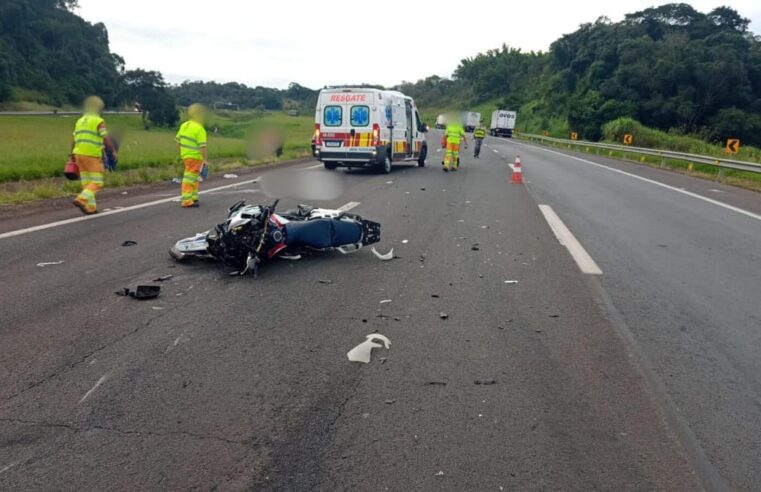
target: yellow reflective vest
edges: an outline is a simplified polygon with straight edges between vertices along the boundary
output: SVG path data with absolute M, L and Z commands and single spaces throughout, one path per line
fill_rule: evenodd
M 203 160 L 202 149 L 207 146 L 207 133 L 203 126 L 199 123 L 192 120 L 188 120 L 181 125 L 176 136 L 176 140 L 180 146 L 180 155 L 182 159 L 190 159 Z
M 459 144 L 465 136 L 465 131 L 462 125 L 458 124 L 450 124 L 446 126 L 445 134 L 447 143 Z
M 486 130 L 482 127 L 478 127 L 474 132 L 473 136 L 477 139 L 484 139 L 486 135 Z
M 104 145 L 104 139 L 107 135 L 104 119 L 97 115 L 89 114 L 85 114 L 76 121 L 74 133 L 74 145 L 73 154 L 101 158 Z

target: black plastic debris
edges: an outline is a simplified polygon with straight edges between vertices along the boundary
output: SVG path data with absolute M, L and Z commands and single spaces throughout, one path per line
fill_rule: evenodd
M 448 319 L 449 315 L 447 313 L 441 312 L 439 315 L 441 319 Z
M 116 292 L 117 295 L 123 296 L 127 296 L 132 297 L 139 300 L 143 300 L 152 299 L 158 297 L 161 287 L 153 285 L 137 285 L 134 289 L 128 288 L 124 288 Z
M 480 249 L 480 245 L 478 243 L 474 243 L 471 247 L 471 250 L 475 251 L 479 251 Z
M 138 244 L 136 241 L 130 240 L 126 240 L 120 245 L 124 247 L 134 246 Z
M 323 284 L 329 285 L 333 283 L 333 281 L 328 279 L 320 279 L 319 278 L 318 283 Z
M 425 383 L 425 385 L 432 386 L 446 386 L 447 384 L 446 382 L 440 381 L 429 381 Z
M 492 379 L 485 379 L 483 380 L 476 380 L 475 379 L 474 384 L 479 385 L 494 385 L 496 384 L 496 380 Z

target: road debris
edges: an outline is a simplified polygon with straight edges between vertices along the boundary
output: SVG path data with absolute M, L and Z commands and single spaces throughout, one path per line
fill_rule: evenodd
M 390 340 L 386 336 L 375 333 L 366 336 L 366 340 L 351 350 L 347 353 L 347 357 L 351 362 L 371 363 L 371 353 L 373 348 L 380 348 L 384 347 L 388 350 L 391 344 Z M 383 343 L 375 343 L 376 340 Z
M 425 385 L 434 386 L 446 386 L 447 384 L 446 382 L 440 381 L 428 381 L 430 382 L 426 382 Z
M 371 247 L 371 250 L 376 257 L 383 261 L 389 261 L 393 259 L 394 259 L 393 250 L 394 252 L 393 247 L 387 254 L 382 254 L 377 251 L 375 247 Z
M 120 245 L 123 247 L 125 247 L 134 246 L 138 244 L 136 241 L 132 240 L 126 240 Z
M 387 304 L 392 302 L 392 300 L 390 299 L 385 299 L 378 302 L 381 304 Z
M 437 477 L 441 477 L 445 476 L 445 474 L 442 470 L 439 470 L 438 472 L 433 475 Z
M 517 284 L 520 282 L 517 280 L 505 280 L 504 283 L 507 284 Z
M 402 244 L 408 244 L 409 242 L 409 240 L 405 239 L 403 241 L 402 239 Z
M 441 312 L 440 311 L 439 315 L 441 319 L 448 319 L 449 315 L 447 313 Z
M 497 383 L 496 380 L 492 379 L 486 379 L 482 380 L 475 380 L 474 383 L 476 385 L 494 385 Z
M 323 284 L 329 285 L 333 283 L 333 281 L 328 279 L 320 279 L 319 278 L 318 283 Z
M 127 287 L 115 292 L 116 295 L 133 297 L 134 298 L 140 300 L 152 299 L 158 297 L 161 287 L 152 285 L 139 285 L 132 289 Z
M 431 297 L 434 298 L 440 298 L 440 295 L 436 294 L 432 294 Z
M 392 399 L 391 399 L 389 400 L 385 400 L 384 403 L 387 404 L 393 404 L 397 401 Z
M 480 245 L 478 243 L 474 243 L 471 247 L 471 250 L 474 251 L 480 251 Z
M 237 174 L 231 173 L 227 173 L 223 175 L 224 180 L 225 179 L 235 179 L 239 177 Z
M 171 182 L 175 184 L 181 184 L 182 180 L 179 178 L 176 177 L 171 179 Z
M 37 263 L 37 267 L 44 267 L 54 265 L 59 265 L 64 263 L 64 260 L 58 260 L 60 261 L 44 262 Z
M 127 191 L 123 191 L 122 193 L 121 191 L 121 195 L 128 195 L 128 192 Z
M 170 279 L 173 278 L 173 274 L 168 274 L 156 278 L 156 279 L 153 280 L 156 282 L 162 282 Z

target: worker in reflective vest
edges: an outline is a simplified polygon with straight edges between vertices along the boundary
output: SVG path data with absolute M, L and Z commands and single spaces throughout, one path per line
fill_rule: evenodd
M 203 167 L 207 165 L 207 134 L 203 124 L 206 114 L 205 108 L 201 104 L 195 103 L 188 108 L 189 119 L 180 126 L 176 139 L 180 156 L 184 164 L 184 172 L 181 187 L 181 207 L 186 208 L 198 207 L 199 191 L 199 177 Z
M 72 203 L 87 215 L 97 213 L 96 194 L 102 189 L 104 182 L 104 167 L 102 159 L 104 145 L 116 159 L 117 153 L 108 136 L 105 122 L 102 116 L 104 105 L 102 99 L 96 96 L 90 96 L 84 100 L 83 114 L 76 122 L 73 136 L 72 153 L 79 168 L 82 190 Z
M 442 143 L 445 148 L 445 156 L 443 164 L 443 168 L 444 172 L 453 171 L 457 171 L 459 164 L 459 154 L 461 142 L 467 149 L 467 140 L 463 126 L 459 123 L 457 118 L 447 118 L 448 121 Z
M 475 158 L 479 158 L 480 154 L 481 147 L 484 139 L 486 135 L 486 131 L 483 125 L 479 125 L 473 132 L 473 136 L 475 141 L 474 156 Z

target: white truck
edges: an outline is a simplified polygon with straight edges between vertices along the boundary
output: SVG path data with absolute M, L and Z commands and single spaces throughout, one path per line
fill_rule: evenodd
M 313 136 L 314 156 L 323 163 L 326 169 L 333 170 L 339 167 L 355 168 L 364 167 L 376 167 L 385 173 L 389 173 L 393 163 L 412 162 L 424 167 L 428 151 L 425 136 L 427 128 L 421 119 L 413 99 L 399 92 L 367 88 L 327 88 L 320 91 L 315 114 L 315 131 Z
M 517 114 L 515 111 L 497 110 L 492 113 L 490 129 L 490 135 L 495 136 L 504 136 L 512 139 L 513 132 L 515 128 Z
M 446 115 L 442 114 L 439 114 L 436 119 L 435 128 L 440 129 L 445 129 L 446 127 L 447 122 Z
M 472 132 L 480 125 L 481 121 L 481 114 L 477 112 L 463 112 L 463 126 L 466 132 Z

